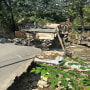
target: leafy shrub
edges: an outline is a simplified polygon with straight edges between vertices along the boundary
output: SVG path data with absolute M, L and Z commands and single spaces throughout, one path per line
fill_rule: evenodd
M 81 71 L 80 70 L 78 71 L 77 69 L 69 70 L 70 69 L 66 66 L 62 66 L 58 65 L 54 66 L 49 66 L 46 64 L 41 64 L 40 63 L 41 67 L 37 67 L 32 69 L 31 72 L 35 72 L 36 74 L 41 73 L 42 76 L 46 77 L 50 78 L 49 77 L 51 78 L 51 82 L 46 83 L 49 84 L 53 85 L 52 86 L 52 90 L 54 90 L 59 86 L 57 85 L 59 81 L 61 81 L 60 86 L 64 86 L 63 87 L 62 89 L 67 90 L 80 90 L 84 89 L 82 90 L 86 89 L 89 90 L 87 86 L 90 86 L 90 71 L 84 72 L 87 73 L 87 76 L 81 75 Z M 71 66 L 72 65 L 81 65 L 80 69 L 83 70 L 85 70 L 88 64 L 83 60 L 81 60 L 78 56 L 78 59 L 72 59 L 70 58 L 66 59 L 66 58 L 62 61 L 64 62 L 68 62 L 66 61 L 73 62 L 75 63 L 69 63 L 67 64 Z M 69 87 L 71 84 L 72 88 Z M 67 69 L 66 71 L 63 69 Z

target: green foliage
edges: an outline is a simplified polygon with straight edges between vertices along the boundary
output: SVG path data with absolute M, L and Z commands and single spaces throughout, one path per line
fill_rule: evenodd
M 61 85 L 65 87 L 66 89 L 68 86 L 68 81 L 66 80 L 61 80 Z
M 88 90 L 90 90 L 90 88 L 88 87 L 84 87 Z
M 41 72 L 41 75 L 45 77 L 51 77 L 52 76 L 51 82 L 52 86 L 52 90 L 54 90 L 57 85 L 58 81 L 57 76 L 58 78 L 58 70 L 55 69 L 55 67 L 46 65 L 47 64 L 41 64 L 41 69 L 40 67 L 36 67 L 36 70 L 34 67 L 31 71 L 31 72 L 35 72 L 36 74 Z M 49 73 L 51 74 L 48 74 Z
M 64 87 L 64 89 L 68 90 L 69 88 L 69 84 L 70 85 L 76 90 L 80 90 L 83 89 L 79 87 L 79 84 L 83 85 L 88 86 L 90 85 L 90 78 L 89 80 L 90 71 L 87 71 L 88 76 L 80 75 L 80 72 L 76 69 L 69 71 L 65 71 L 62 69 L 68 69 L 68 67 L 63 65 L 63 66 L 58 65 L 54 66 L 49 66 L 46 64 L 41 64 L 40 63 L 41 67 L 37 67 L 32 69 L 31 72 L 35 72 L 37 75 L 37 73 L 41 73 L 42 76 L 49 78 L 50 77 L 51 78 L 51 82 L 48 82 L 48 84 L 52 84 L 52 90 L 55 90 L 58 86 L 57 85 L 59 80 L 61 80 L 61 81 L 60 85 Z M 78 59 L 64 58 L 64 60 L 62 61 L 67 62 L 65 61 L 70 61 L 70 62 L 74 61 L 74 63 L 68 63 L 68 65 L 71 65 L 69 66 L 74 65 L 83 65 L 79 68 L 83 70 L 84 70 L 87 68 L 83 66 L 87 66 L 86 62 L 83 60 L 79 58 L 81 57 L 76 58 Z M 81 78 L 83 80 L 78 80 Z M 81 63 L 82 61 L 83 63 L 84 64 Z M 72 90 L 74 89 L 69 89 L 71 90 Z
M 88 86 L 90 86 L 90 80 L 87 78 L 83 80 L 82 79 L 80 83 L 83 85 Z
M 84 23 L 89 25 L 90 19 L 90 6 L 87 2 L 87 0 L 81 0 L 83 1 L 79 0 L 80 1 L 76 0 L 72 1 L 74 0 L 0 0 L 0 22 L 6 25 L 7 25 L 7 26 L 10 30 L 15 29 L 16 25 L 21 24 L 33 23 L 35 21 L 39 23 L 46 24 L 44 23 L 51 22 L 66 22 L 66 19 L 69 18 L 72 23 L 74 20 L 74 24 L 79 24 L 80 26 L 81 22 L 79 15 L 80 16 L 86 16 L 83 19 Z M 75 31 L 73 32 L 76 33 Z M 73 29 L 75 30 L 77 29 Z M 80 13 L 81 12 L 83 13 Z
M 74 25 L 81 25 L 81 22 L 80 17 L 76 17 L 74 20 Z M 89 22 L 86 18 L 90 19 L 89 18 L 89 16 L 85 16 L 83 20 L 84 24 L 85 25 L 89 25 L 90 21 Z M 88 13 L 87 11 L 86 13 Z
M 83 67 L 80 67 L 80 69 L 85 70 L 87 68 Z
M 73 26 L 72 32 L 75 34 L 78 34 L 78 30 L 77 27 Z
M 80 17 L 78 17 L 74 19 L 74 24 L 76 25 L 80 25 L 81 24 L 80 21 Z
M 73 61 L 78 62 L 80 61 L 77 59 L 73 59 Z
M 87 72 L 90 76 L 90 70 L 89 70 Z
M 63 65 L 62 68 L 67 69 L 68 67 Z
M 62 61 L 65 62 L 67 61 L 63 59 Z
M 51 81 L 52 86 L 52 90 L 55 90 L 56 85 L 57 87 L 58 79 L 56 78 L 52 78 Z
M 68 63 L 68 65 L 73 65 L 73 63 Z
M 66 59 L 69 61 L 72 61 L 72 59 L 70 58 Z
M 74 88 L 76 90 L 80 90 L 78 84 L 79 83 L 75 80 L 76 81 L 71 82 L 71 84 Z

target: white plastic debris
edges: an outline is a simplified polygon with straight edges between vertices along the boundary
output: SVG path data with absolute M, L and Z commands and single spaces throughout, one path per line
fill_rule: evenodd
M 78 69 L 79 71 L 80 67 L 84 67 L 87 68 L 87 67 L 80 65 L 69 65 L 67 64 L 71 62 L 66 62 L 65 65 L 71 67 L 73 69 Z M 89 71 L 90 69 L 84 69 L 86 70 L 82 70 L 85 71 Z
M 71 65 L 72 69 L 80 69 L 81 65 L 72 65 L 72 67 Z
M 59 58 L 59 61 L 62 61 L 64 59 L 61 55 Z
M 43 59 L 35 58 L 34 61 L 43 62 L 47 63 L 56 64 L 56 65 L 59 64 L 60 64 L 60 63 L 63 59 L 64 58 L 60 56 L 58 60 L 45 59 Z
M 90 71 L 90 69 L 86 69 L 83 71 Z
M 73 69 L 80 69 L 81 65 L 69 65 L 67 64 L 71 62 L 66 62 L 65 65 L 71 67 Z

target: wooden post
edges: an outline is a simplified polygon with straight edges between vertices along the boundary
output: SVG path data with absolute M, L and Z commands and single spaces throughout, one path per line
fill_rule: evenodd
M 64 52 L 65 48 L 64 50 L 64 44 L 63 46 L 62 40 L 59 33 L 57 29 L 56 28 L 56 32 L 60 43 L 63 50 Z

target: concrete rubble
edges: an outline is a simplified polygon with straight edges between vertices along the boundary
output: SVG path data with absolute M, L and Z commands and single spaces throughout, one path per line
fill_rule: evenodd
M 39 55 L 35 56 L 34 60 L 34 64 L 35 63 L 39 64 L 42 63 L 50 65 L 61 64 L 58 62 L 62 62 L 62 61 L 64 57 L 64 52 L 56 51 L 43 51 L 41 55 Z M 45 78 L 47 77 L 37 75 L 37 76 L 32 74 L 32 77 L 31 75 L 29 80 L 27 76 L 26 79 L 23 79 L 24 82 L 27 82 L 27 90 L 37 90 L 41 89 L 41 90 L 45 88 L 49 88 L 50 85 L 47 84 L 49 79 L 50 78 Z M 76 65 L 78 66 L 74 65 L 69 66 L 69 65 L 67 64 L 71 62 L 67 62 L 63 64 L 66 66 L 68 66 L 69 69 L 66 70 L 71 70 L 76 69 L 80 70 L 81 65 Z M 59 81 L 57 85 L 59 85 L 57 86 L 59 87 L 54 90 L 59 90 L 63 88 L 64 87 L 60 86 L 61 81 Z M 71 83 L 68 84 L 69 88 L 71 88 L 73 87 L 69 84 Z M 67 81 L 70 79 L 66 78 Z M 74 47 L 73 45 L 72 47 Z M 29 81 L 29 85 L 28 83 Z
M 47 85 L 47 81 L 41 80 L 39 80 L 37 85 L 41 88 L 48 87 L 50 85 Z
M 75 34 L 72 33 L 72 28 L 68 26 L 60 25 L 58 23 L 58 25 L 54 27 L 52 26 L 53 27 L 49 26 L 50 27 L 35 28 L 26 29 L 24 28 L 23 30 L 23 28 L 19 31 L 15 31 L 15 37 L 12 39 L 11 40 L 9 39 L 5 40 L 8 42 L 12 42 L 16 45 L 31 46 L 33 45 L 42 49 L 47 49 L 51 46 L 57 47 L 61 47 L 60 42 L 59 44 L 56 31 L 57 29 L 61 37 L 62 41 L 64 45 L 64 47 L 66 47 L 72 45 L 85 45 L 89 47 L 90 45 L 90 30 L 85 30 L 85 34 L 83 37 L 81 33 Z
M 85 32 L 83 36 L 81 33 L 81 27 L 77 27 L 78 29 L 77 34 L 73 33 L 71 32 L 73 32 L 72 29 L 73 28 L 69 28 L 71 27 L 60 25 L 62 26 L 59 26 L 60 35 L 62 35 L 63 42 L 65 46 L 74 45 L 74 44 L 79 45 L 85 45 L 89 47 L 90 47 L 90 29 L 85 27 Z
M 37 47 L 39 47 L 43 49 L 45 48 L 45 49 L 52 45 L 52 42 L 55 40 L 56 36 L 55 30 L 56 30 L 54 27 L 52 31 L 51 30 L 50 28 L 48 29 L 44 32 L 43 32 L 39 29 L 34 30 L 34 33 L 33 30 L 29 30 L 28 32 L 28 30 L 24 32 L 18 31 L 15 32 L 16 38 L 12 39 L 8 39 L 2 38 L 0 39 L 0 43 L 6 43 L 6 42 L 10 43 L 14 43 L 16 45 L 30 46 L 35 45 Z M 64 55 L 66 55 L 70 57 L 73 57 L 74 58 L 75 53 L 79 55 L 81 54 L 80 52 L 84 53 L 83 52 L 82 48 L 80 48 L 80 46 L 78 50 L 77 46 L 71 46 L 71 48 L 67 47 L 65 51 L 64 52 L 56 51 L 42 51 L 42 54 L 40 55 L 35 56 L 34 60 L 33 61 L 37 63 L 43 63 L 56 65 L 60 64 L 61 65 L 65 65 L 71 68 L 72 69 L 76 69 L 80 70 L 81 65 L 73 65 L 69 66 L 68 64 L 69 62 L 64 63 L 64 62 L 61 61 L 64 59 Z M 90 46 L 89 43 L 90 45 L 90 37 L 82 37 L 81 34 L 71 34 L 69 33 L 68 35 L 68 32 L 64 32 L 62 28 L 61 32 L 59 29 L 61 36 L 62 34 L 62 39 L 65 46 L 67 46 L 77 44 L 84 44 L 88 46 Z M 24 90 L 40 90 L 36 87 L 38 86 L 40 88 L 46 88 L 50 85 L 47 85 L 48 79 L 43 76 L 40 77 L 38 76 L 36 77 L 32 75 L 32 79 L 31 77 L 29 81 L 27 77 L 26 79 L 25 77 L 24 82 L 27 82 L 28 81 L 30 85 L 27 85 L 27 88 L 29 88 Z M 87 48 L 85 48 L 85 52 L 90 52 L 90 50 Z M 55 90 L 59 90 L 61 88 L 59 87 Z M 86 69 L 88 70 L 83 70 L 86 71 L 90 70 L 90 69 Z M 90 57 L 89 55 L 90 53 L 87 55 Z M 70 85 L 68 86 L 72 88 Z M 39 80 L 38 79 L 37 77 L 39 77 Z M 84 54 L 85 55 L 88 53 Z M 60 81 L 59 84 L 60 86 Z M 44 28 L 43 30 L 45 30 Z M 34 89 L 35 88 L 37 89 Z

